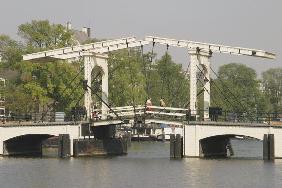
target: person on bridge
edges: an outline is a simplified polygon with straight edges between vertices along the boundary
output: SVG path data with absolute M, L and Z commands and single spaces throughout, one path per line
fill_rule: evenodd
M 152 103 L 151 98 L 148 98 L 146 102 L 146 109 L 147 111 L 151 111 L 152 109 Z
M 160 105 L 161 107 L 165 107 L 166 105 L 163 98 L 161 97 L 160 101 Z

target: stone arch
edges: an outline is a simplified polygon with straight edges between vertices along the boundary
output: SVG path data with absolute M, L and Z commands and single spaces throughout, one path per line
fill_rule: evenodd
M 236 136 L 250 138 L 262 141 L 264 139 L 261 137 L 256 135 L 244 134 L 228 133 L 226 134 L 213 134 L 205 137 L 201 137 L 200 140 L 207 139 L 215 137 L 219 137 L 224 136 L 231 138 Z
M 56 135 L 46 134 L 23 134 L 25 135 L 20 135 L 12 137 L 3 141 L 3 155 L 38 155 L 42 154 L 42 142 L 47 139 L 55 136 Z
M 208 126 L 203 128 L 200 128 L 199 136 L 198 137 L 199 139 L 203 139 L 209 137 L 223 135 L 232 135 L 249 137 L 254 138 L 259 140 L 263 140 L 263 135 L 269 133 L 269 129 L 265 127 L 257 128 L 259 129 L 254 129 L 254 127 L 246 127 L 240 126 L 236 127 L 231 126 L 221 127 L 220 129 L 216 126 Z
M 101 93 L 102 81 L 103 76 L 105 76 L 105 72 L 102 66 L 97 65 L 93 67 L 91 71 L 91 87 L 95 89 L 93 90 L 96 90 L 99 95 L 103 94 Z M 99 101 L 97 99 L 95 102 L 95 96 L 96 95 L 92 96 L 92 103 L 91 105 L 93 108 L 94 104 L 95 103 Z
M 254 137 L 254 135 L 250 136 L 251 135 L 239 134 L 216 134 L 218 135 L 214 135 L 206 137 L 199 139 L 199 151 L 200 157 L 227 157 L 229 153 L 229 155 L 233 155 L 234 153 L 233 149 L 231 145 L 230 140 L 231 138 L 235 138 L 236 136 L 255 139 L 257 140 L 261 140 L 261 138 Z

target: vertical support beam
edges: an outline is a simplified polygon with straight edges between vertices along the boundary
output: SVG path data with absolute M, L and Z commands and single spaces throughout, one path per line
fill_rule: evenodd
M 204 84 L 204 118 L 205 122 L 207 120 L 209 120 L 209 116 L 210 98 L 210 60 L 210 55 L 207 53 L 203 54 L 203 52 L 200 53 L 203 55 L 200 55 L 200 62 L 203 68 L 204 78 L 203 82 Z
M 275 159 L 274 142 L 274 134 L 264 134 L 263 141 L 263 159 L 266 160 L 271 160 L 271 161 Z
M 106 103 L 108 104 L 108 67 L 107 60 L 108 56 L 106 55 L 97 55 L 95 56 L 97 64 L 97 65 L 101 67 L 103 71 L 102 80 L 102 100 Z M 109 109 L 108 108 L 103 102 L 102 105 L 101 109 L 102 113 L 102 119 L 106 119 L 107 118 L 106 115 L 107 114 Z
M 274 143 L 274 134 L 270 134 L 268 135 L 269 143 L 269 160 L 273 161 L 275 158 Z
M 211 56 L 209 52 L 205 51 L 192 50 L 188 50 L 189 55 L 191 60 L 190 65 L 190 103 L 191 115 L 193 116 L 197 115 L 197 72 L 199 72 L 200 64 L 203 69 L 202 73 L 205 75 L 202 75 L 204 78 L 203 82 L 204 86 L 204 119 L 207 120 L 209 119 L 209 115 L 210 97 L 210 64 L 209 60 Z
M 78 139 L 74 139 L 76 140 L 73 140 L 73 157 L 78 157 L 78 147 L 79 149 L 78 143 Z
M 90 86 L 91 86 L 91 76 L 92 70 L 94 67 L 94 62 L 92 57 L 90 56 L 84 56 L 84 80 L 87 80 L 87 85 Z M 89 87 L 86 92 L 85 90 L 84 101 L 84 105 L 86 109 L 87 115 L 88 120 L 90 118 L 91 110 L 91 105 L 92 101 L 91 94 L 91 90 Z
M 4 143 L 1 139 L 0 141 L 0 155 L 3 155 L 4 153 Z
M 198 55 L 196 50 L 189 50 L 188 52 L 190 56 L 190 105 L 191 115 L 194 116 L 197 114 L 197 110 L 196 106 L 197 102 L 197 66 L 199 66 Z
M 268 134 L 264 134 L 263 141 L 263 158 L 264 160 L 268 160 Z
M 71 151 L 71 149 L 72 145 L 71 147 L 70 135 L 68 134 L 61 134 L 59 135 L 58 146 L 58 157 L 63 158 L 70 157 Z
M 108 55 L 105 55 L 97 54 L 94 56 L 84 56 L 84 79 L 87 80 L 87 85 L 91 87 L 91 79 L 92 81 L 91 73 L 95 66 L 99 66 L 103 70 L 102 81 L 102 98 L 107 104 L 108 102 L 108 68 L 107 61 Z M 85 93 L 84 104 L 87 112 L 87 116 L 89 119 L 91 114 L 92 108 L 92 103 L 91 90 L 89 87 L 88 89 Z M 102 118 L 105 119 L 107 114 L 108 110 L 107 106 L 103 103 L 102 104 Z
M 182 141 L 181 136 L 180 134 L 176 134 L 175 143 L 175 158 L 179 158 L 178 159 L 182 158 Z

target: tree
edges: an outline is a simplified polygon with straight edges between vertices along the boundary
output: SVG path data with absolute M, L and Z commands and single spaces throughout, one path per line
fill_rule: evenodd
M 271 105 L 271 111 L 274 112 L 279 113 L 277 112 L 282 112 L 282 68 L 277 68 L 273 69 L 270 69 L 264 72 L 263 72 L 262 76 L 263 74 L 262 84 L 264 92 L 268 98 Z
M 18 33 L 25 41 L 28 48 L 28 51 L 40 50 L 45 49 L 51 49 L 63 47 L 72 45 L 73 44 L 73 40 L 72 39 L 73 33 L 60 24 L 50 24 L 48 20 L 42 20 L 38 21 L 34 20 L 30 23 L 21 24 L 18 28 Z
M 188 94 L 189 83 L 187 78 L 182 68 L 182 64 L 177 64 L 173 62 L 171 57 L 167 52 L 161 59 L 156 61 L 155 65 L 153 67 L 154 72 L 151 75 L 151 81 L 152 87 L 148 94 L 158 104 L 161 97 L 165 99 L 167 105 L 177 107 L 184 107 L 188 100 L 189 92 Z
M 140 70 L 142 70 L 142 57 L 139 50 L 135 49 L 131 49 L 130 51 L 124 50 L 119 51 L 112 54 L 109 60 L 109 78 L 110 76 L 109 85 L 109 92 L 110 90 L 109 96 L 111 103 L 116 106 L 131 105 L 144 104 L 146 96 L 145 87 L 145 80 L 144 76 Z
M 9 36 L 5 35 L 0 35 L 0 50 L 1 60 L 3 64 L 4 62 L 5 67 L 11 67 L 16 63 L 21 61 L 22 59 L 23 49 L 23 45 L 16 41 L 10 38 Z
M 264 96 L 260 88 L 259 82 L 257 79 L 256 71 L 242 64 L 232 63 L 230 64 L 224 65 L 219 68 L 218 75 L 219 77 L 213 81 L 212 92 L 213 99 L 212 104 L 215 105 L 221 104 L 219 105 L 225 110 L 235 112 L 242 112 L 247 113 L 254 121 L 255 114 L 259 112 L 263 112 L 267 109 L 267 104 Z
M 45 96 L 47 96 L 49 100 L 44 100 L 44 95 L 40 96 L 40 100 L 45 101 L 40 105 L 47 105 L 47 103 L 54 102 L 57 104 L 55 110 L 58 111 L 68 111 L 78 103 L 83 93 L 82 84 L 81 85 L 82 75 L 80 65 L 80 63 L 76 63 L 70 64 L 66 62 L 53 62 L 49 63 L 45 63 L 44 65 L 40 64 L 36 64 L 33 68 L 32 72 L 32 76 L 41 89 L 45 92 Z M 24 84 L 25 86 L 30 84 L 30 80 Z M 35 89 L 30 90 L 34 91 Z

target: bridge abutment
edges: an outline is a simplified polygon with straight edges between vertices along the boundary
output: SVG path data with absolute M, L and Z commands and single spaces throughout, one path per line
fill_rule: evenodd
M 228 148 L 231 155 L 233 152 L 232 148 L 230 148 L 229 139 L 235 136 L 244 136 L 264 141 L 263 147 L 263 151 L 262 155 L 264 159 L 268 160 L 272 160 L 276 158 L 282 158 L 282 126 L 270 126 L 266 124 L 254 124 L 242 123 L 220 122 L 190 122 L 190 124 L 184 126 L 184 153 L 183 151 L 185 157 L 197 157 L 218 156 L 225 157 L 228 153 Z

